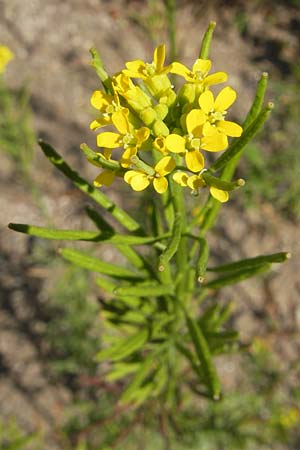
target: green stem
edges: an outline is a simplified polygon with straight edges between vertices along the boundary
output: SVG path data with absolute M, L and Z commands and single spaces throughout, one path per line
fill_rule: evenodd
M 170 58 L 172 61 L 176 60 L 177 56 L 176 37 L 176 0 L 166 0 L 166 10 L 168 25 L 169 42 L 170 46 Z

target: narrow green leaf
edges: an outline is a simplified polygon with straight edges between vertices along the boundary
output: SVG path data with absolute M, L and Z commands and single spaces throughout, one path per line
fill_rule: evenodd
M 116 205 L 102 192 L 89 184 L 86 180 L 79 176 L 77 172 L 75 172 L 51 146 L 39 139 L 39 144 L 45 155 L 53 165 L 72 181 L 75 186 L 77 187 L 105 209 L 110 212 L 115 219 L 122 225 L 130 231 L 137 231 L 141 232 L 141 228 L 139 224 L 123 210 Z
M 152 372 L 154 363 L 154 360 L 156 356 L 156 353 L 151 353 L 144 361 L 141 365 L 139 370 L 138 370 L 126 389 L 123 393 L 121 397 L 121 401 L 122 403 L 126 403 L 131 401 L 135 393 L 140 387 L 144 381 L 147 376 Z
M 92 271 L 100 273 L 111 276 L 115 278 L 128 279 L 135 279 L 133 280 L 143 279 L 143 276 L 132 271 L 116 265 L 105 262 L 97 258 L 91 256 L 81 251 L 69 248 L 64 248 L 60 250 L 62 257 L 76 265 L 86 269 Z
M 104 217 L 97 211 L 93 208 L 88 205 L 88 206 L 85 207 L 85 211 L 88 216 L 92 221 L 98 229 L 104 232 L 108 235 L 111 234 L 115 234 L 115 231 L 112 225 L 111 226 Z
M 268 73 L 264 72 L 263 72 L 258 82 L 255 95 L 254 101 L 249 111 L 243 124 L 243 128 L 246 129 L 256 118 L 261 110 L 263 104 L 266 91 L 268 82 Z
M 268 103 L 266 107 L 262 109 L 262 110 L 253 122 L 243 132 L 240 138 L 234 141 L 232 145 L 217 159 L 210 169 L 212 171 L 216 171 L 221 169 L 235 157 L 241 153 L 246 146 L 249 141 L 256 135 L 261 128 L 264 123 L 267 119 L 274 106 L 273 103 Z
M 146 237 L 115 234 L 114 235 L 92 231 L 77 230 L 71 230 L 53 229 L 30 225 L 10 223 L 8 227 L 16 231 L 39 237 L 46 239 L 57 240 L 73 240 L 90 241 L 107 243 L 115 245 L 141 245 L 152 244 L 166 238 L 170 234 L 166 233 L 165 235 L 156 237 Z
M 170 295 L 174 294 L 174 285 L 152 284 L 140 284 L 140 285 L 117 287 L 114 292 L 117 295 L 123 295 L 127 296 L 132 295 L 139 297 L 148 297 L 157 296 Z
M 116 284 L 105 278 L 103 278 L 97 277 L 95 281 L 96 281 L 96 284 L 106 292 L 112 294 L 113 294 L 115 289 L 116 289 Z
M 207 269 L 208 271 L 217 272 L 230 272 L 239 270 L 244 269 L 249 269 L 254 268 L 261 265 L 265 263 L 280 263 L 284 262 L 291 257 L 291 254 L 287 252 L 281 252 L 279 253 L 271 254 L 267 255 L 263 255 L 234 262 L 222 265 L 216 267 L 212 267 Z
M 115 381 L 123 378 L 130 374 L 135 373 L 140 367 L 140 363 L 116 363 L 113 368 L 105 378 L 109 381 Z
M 160 255 L 159 262 L 159 271 L 164 271 L 168 262 L 170 261 L 173 256 L 177 251 L 180 241 L 181 237 L 182 223 L 182 217 L 180 213 L 176 213 L 175 215 L 173 227 L 172 231 L 172 235 L 170 241 L 167 245 L 166 250 Z
M 209 289 L 219 289 L 225 286 L 235 284 L 245 280 L 248 278 L 267 272 L 271 267 L 271 263 L 267 263 L 251 268 L 247 268 L 240 270 L 236 271 L 229 275 L 215 279 L 205 284 L 203 287 Z
M 200 327 L 190 316 L 186 315 L 186 320 L 190 335 L 197 355 L 203 371 L 204 377 L 204 381 L 208 388 L 214 400 L 218 400 L 220 398 L 221 388 L 220 382 L 214 365 L 208 344 Z
M 131 336 L 124 339 L 119 339 L 118 343 L 108 348 L 104 349 L 97 353 L 96 360 L 100 362 L 107 359 L 114 361 L 118 361 L 119 360 L 124 359 L 140 349 L 144 346 L 148 339 L 148 329 L 144 329 Z
M 209 55 L 210 48 L 214 30 L 217 22 L 211 21 L 205 33 L 202 41 L 201 48 L 199 54 L 199 58 L 204 59 L 208 59 Z
M 200 246 L 199 256 L 197 261 L 196 270 L 196 275 L 199 282 L 202 283 L 204 280 L 205 275 L 210 251 L 209 252 L 209 247 L 207 242 L 204 238 L 200 238 L 199 240 Z

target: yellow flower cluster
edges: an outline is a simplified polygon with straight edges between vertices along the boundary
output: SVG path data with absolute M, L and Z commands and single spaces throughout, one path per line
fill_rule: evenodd
M 165 45 L 160 45 L 155 49 L 152 63 L 146 63 L 141 60 L 126 62 L 126 68 L 111 78 L 110 87 L 106 92 L 98 90 L 93 93 L 90 104 L 99 111 L 99 117 L 91 123 L 90 129 L 102 131 L 97 137 L 97 146 L 104 150 L 98 154 L 101 160 L 118 163 L 117 169 L 104 169 L 96 178 L 94 184 L 99 187 L 111 184 L 116 175 L 122 176 L 134 191 L 142 191 L 152 183 L 155 191 L 161 194 L 167 191 L 169 176 L 182 187 L 188 187 L 194 192 L 207 185 L 202 176 L 205 166 L 204 152 L 217 152 L 225 150 L 228 146 L 228 137 L 239 137 L 242 132 L 241 126 L 226 119 L 227 110 L 236 100 L 236 92 L 229 86 L 222 89 L 216 97 L 210 89 L 213 85 L 225 82 L 228 75 L 224 72 L 210 73 L 211 61 L 207 59 L 197 59 L 191 70 L 177 61 L 165 66 Z M 228 200 L 228 193 L 211 185 L 210 190 L 212 196 L 223 202 Z M 177 74 L 186 81 L 177 92 L 171 82 L 169 74 Z M 122 149 L 120 152 L 113 149 Z
M 0 45 L 0 74 L 4 72 L 7 65 L 14 57 L 14 55 L 9 48 L 3 45 Z

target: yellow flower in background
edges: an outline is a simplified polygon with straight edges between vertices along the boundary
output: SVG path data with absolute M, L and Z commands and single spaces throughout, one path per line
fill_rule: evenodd
M 189 176 L 184 172 L 176 172 L 173 176 L 173 180 L 178 184 L 183 187 L 188 187 L 194 192 L 198 192 L 199 188 L 202 188 L 206 186 L 206 184 L 201 175 L 193 175 Z M 229 198 L 228 192 L 217 188 L 210 185 L 210 193 L 214 198 L 222 203 L 227 202 Z
M 181 63 L 177 62 L 172 62 L 170 72 L 181 76 L 190 83 L 194 83 L 202 85 L 204 90 L 209 87 L 209 86 L 225 82 L 227 79 L 227 74 L 224 72 L 218 72 L 208 75 L 211 68 L 211 61 L 207 59 L 197 59 L 193 66 L 191 70 Z
M 0 45 L 0 73 L 2 73 L 4 72 L 7 65 L 14 57 L 14 53 L 6 46 L 2 45 Z
M 202 149 L 214 152 L 223 150 L 227 147 L 228 143 L 226 136 L 222 134 L 215 133 L 209 136 L 203 136 L 203 128 L 205 125 L 207 118 L 205 113 L 199 109 L 193 109 L 186 115 L 186 126 L 188 134 L 184 136 L 173 133 L 167 136 L 165 140 L 165 148 L 172 153 L 179 153 L 184 154 L 187 168 L 193 172 L 200 172 L 204 167 L 204 158 L 199 150 Z
M 219 132 L 232 137 L 238 137 L 242 134 L 243 128 L 234 122 L 224 120 L 227 113 L 227 109 L 236 101 L 236 92 L 229 86 L 221 90 L 215 100 L 212 92 L 208 90 L 201 94 L 198 101 L 201 110 L 204 111 L 207 117 L 207 122 L 203 128 L 203 132 L 204 136 L 209 136 L 214 134 L 216 130 Z
M 124 178 L 125 182 L 129 184 L 133 190 L 137 191 L 141 191 L 145 189 L 152 183 L 154 188 L 159 194 L 163 194 L 167 190 L 168 186 L 168 181 L 165 177 L 174 170 L 176 164 L 173 158 L 166 156 L 161 159 L 155 166 L 154 169 L 150 168 L 149 173 L 143 170 L 130 170 L 125 173 Z
M 151 77 L 168 73 L 171 67 L 170 65 L 164 67 L 165 57 L 166 55 L 165 46 L 164 44 L 158 46 L 154 51 L 153 62 L 149 64 L 141 60 L 136 60 L 125 63 L 127 69 L 124 69 L 122 72 L 127 76 L 131 78 L 139 78 L 145 80 Z

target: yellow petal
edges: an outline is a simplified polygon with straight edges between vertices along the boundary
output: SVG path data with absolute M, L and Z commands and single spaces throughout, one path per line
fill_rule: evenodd
M 121 166 L 125 168 L 129 168 L 132 164 L 131 159 L 131 157 L 136 155 L 137 153 L 137 148 L 135 147 L 128 147 L 123 153 L 120 162 Z
M 163 194 L 167 190 L 168 186 L 168 182 L 166 178 L 164 177 L 160 177 L 158 178 L 154 178 L 153 183 L 154 188 L 159 194 Z
M 94 181 L 94 186 L 98 187 L 105 186 L 110 186 L 112 183 L 115 177 L 115 171 L 105 170 L 99 174 Z
M 154 148 L 162 153 L 166 153 L 165 138 L 160 136 L 161 137 L 157 137 L 153 143 Z
M 233 122 L 229 121 L 218 121 L 217 126 L 218 130 L 220 130 L 220 131 L 228 136 L 234 137 L 238 137 L 242 135 L 243 130 L 241 126 Z
M 222 203 L 227 202 L 229 198 L 229 195 L 227 191 L 224 191 L 211 186 L 210 188 L 210 192 L 211 194 L 214 198 Z
M 123 73 L 129 77 L 141 77 L 141 75 L 144 79 L 145 75 L 144 76 L 143 72 L 146 68 L 146 65 L 144 61 L 140 60 L 136 60 L 128 62 L 125 64 L 128 70 L 124 70 Z
M 108 116 L 104 116 L 97 119 L 96 119 L 90 123 L 90 129 L 94 131 L 95 130 L 102 127 L 110 124 L 111 122 L 111 118 Z
M 173 180 L 177 183 L 182 186 L 187 186 L 188 176 L 185 172 L 176 172 L 173 176 Z
M 165 140 L 165 145 L 168 150 L 174 153 L 178 153 L 185 152 L 185 140 L 182 136 L 175 134 L 171 134 L 167 136 Z
M 203 136 L 212 136 L 216 134 L 217 133 L 217 129 L 216 126 L 211 125 L 211 123 L 210 122 L 206 122 L 203 127 L 202 132 Z
M 150 182 L 146 174 L 137 172 L 137 175 L 133 176 L 130 180 L 130 184 L 133 190 L 137 191 L 141 191 L 145 189 L 149 186 Z
M 114 125 L 120 133 L 124 135 L 128 132 L 129 132 L 129 123 L 127 117 L 120 111 L 116 111 L 112 116 L 112 121 Z
M 187 114 L 186 119 L 186 124 L 188 133 L 190 133 L 195 137 L 200 137 L 202 133 L 202 126 L 205 122 L 206 120 L 206 116 L 204 112 L 199 109 L 193 109 Z
M 202 187 L 206 184 L 205 183 L 201 177 L 197 175 L 193 175 L 189 177 L 188 176 L 187 184 L 192 190 L 196 190 L 200 187 Z
M 100 154 L 102 153 L 97 153 L 97 155 L 99 155 L 103 157 L 107 160 L 110 160 L 112 152 L 112 150 L 107 148 L 104 148 L 103 151 L 103 155 Z
M 162 177 L 168 174 L 173 171 L 176 165 L 176 164 L 173 158 L 169 156 L 165 156 L 167 157 L 163 157 L 155 166 L 155 172 L 159 174 Z
M 113 95 L 109 95 L 101 91 L 98 90 L 93 92 L 92 96 L 90 101 L 92 106 L 99 110 L 102 110 L 100 111 L 105 112 L 105 108 L 109 105 L 110 105 L 113 99 Z
M 185 156 L 186 164 L 187 167 L 190 171 L 195 172 L 199 172 L 203 169 L 204 165 L 204 158 L 202 154 L 198 151 L 196 149 L 195 151 L 191 151 L 187 152 Z
M 106 132 L 99 134 L 97 137 L 97 146 L 102 147 L 113 148 L 117 148 L 123 146 L 122 142 L 121 137 L 119 134 L 111 132 Z
M 165 59 L 165 45 L 163 44 L 157 47 L 154 52 L 154 62 L 156 69 L 157 72 L 160 72 L 163 67 Z
M 212 85 L 222 83 L 226 81 L 227 79 L 227 74 L 224 72 L 216 72 L 216 73 L 209 75 L 205 78 L 204 82 L 204 86 L 207 87 L 211 86 Z
M 131 170 L 127 171 L 124 175 L 124 181 L 129 184 L 131 183 L 132 178 L 139 174 L 139 172 L 135 170 Z
M 199 100 L 199 105 L 203 111 L 207 114 L 213 110 L 214 108 L 214 97 L 212 92 L 208 90 L 207 90 L 200 95 Z
M 215 111 L 221 111 L 221 112 L 226 110 L 233 104 L 236 99 L 237 94 L 236 93 L 231 87 L 228 86 L 223 89 L 220 92 L 216 98 L 215 103 Z
M 137 139 L 137 144 L 141 144 L 146 141 L 149 137 L 150 136 L 150 132 L 149 128 L 145 127 L 141 127 L 140 129 L 136 130 L 135 135 Z
M 191 78 L 191 72 L 186 66 L 181 63 L 177 62 L 173 62 L 171 65 L 170 72 L 184 77 L 185 79 L 190 80 Z
M 217 152 L 217 151 L 221 151 L 226 149 L 228 145 L 228 141 L 227 136 L 221 133 L 214 133 L 216 134 L 210 136 L 206 136 L 201 139 L 201 148 L 206 151 Z
M 211 67 L 211 61 L 207 59 L 197 59 L 193 66 L 193 69 L 192 69 L 194 73 L 199 72 L 201 72 L 203 75 L 204 76 L 210 71 Z

